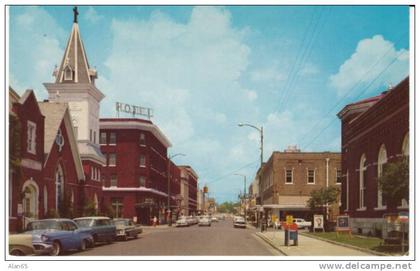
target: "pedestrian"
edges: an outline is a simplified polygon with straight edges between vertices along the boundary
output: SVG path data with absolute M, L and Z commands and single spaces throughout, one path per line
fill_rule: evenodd
M 156 227 L 157 223 L 157 218 L 158 217 L 154 216 L 153 221 L 153 226 Z

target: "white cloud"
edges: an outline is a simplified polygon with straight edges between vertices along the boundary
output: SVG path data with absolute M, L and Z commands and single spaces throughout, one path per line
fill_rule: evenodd
M 256 70 L 252 71 L 250 75 L 251 75 L 251 80 L 255 82 L 262 82 L 277 83 L 285 80 L 286 79 L 286 75 L 274 67 L 270 67 L 264 69 Z
M 47 93 L 41 83 L 53 81 L 52 73 L 54 69 L 54 65 L 58 64 L 62 57 L 64 48 L 60 48 L 59 40 L 64 39 L 65 35 L 64 31 L 46 11 L 39 7 L 25 7 L 18 15 L 11 17 L 10 28 L 10 44 L 14 44 L 9 50 L 9 56 L 10 70 L 19 71 L 18 73 L 14 72 L 9 74 L 10 85 L 15 88 L 18 93 L 22 93 L 26 88 L 34 89 L 38 98 L 42 99 L 47 97 Z M 31 45 L 29 51 L 27 44 L 29 40 Z
M 96 23 L 104 18 L 104 16 L 98 14 L 95 9 L 91 6 L 82 14 L 84 14 L 84 18 L 88 21 L 92 23 Z
M 121 97 L 130 102 L 152 107 L 155 113 L 153 121 L 160 125 L 175 146 L 192 140 L 196 137 L 204 136 L 213 128 L 227 123 L 229 119 L 245 112 L 251 101 L 256 98 L 256 93 L 252 94 L 241 86 L 238 81 L 242 73 L 247 69 L 250 48 L 243 42 L 244 33 L 239 29 L 232 28 L 230 21 L 230 13 L 223 8 L 213 7 L 194 7 L 188 23 L 178 23 L 160 11 L 152 13 L 149 20 L 113 20 L 111 28 L 112 38 L 112 51 L 105 64 L 109 70 L 109 75 L 105 79 L 108 85 L 104 91 L 107 97 L 104 103 L 106 108 L 111 108 L 117 97 Z M 245 107 L 237 111 L 240 104 Z M 227 112 L 220 111 L 227 107 Z
M 246 94 L 248 99 L 251 101 L 252 101 L 256 100 L 258 96 L 256 92 L 252 90 L 248 90 Z
M 379 76 L 381 77 L 373 87 L 377 87 L 386 84 L 396 84 L 408 74 L 408 58 L 409 54 L 407 50 L 403 49 L 398 51 L 391 42 L 386 40 L 380 35 L 376 35 L 371 38 L 360 40 L 355 51 L 350 58 L 345 61 L 340 67 L 338 73 L 330 76 L 330 85 L 337 90 L 338 95 L 343 95 L 356 85 L 360 81 L 364 86 Z M 395 59 L 397 59 L 381 76 L 380 74 Z

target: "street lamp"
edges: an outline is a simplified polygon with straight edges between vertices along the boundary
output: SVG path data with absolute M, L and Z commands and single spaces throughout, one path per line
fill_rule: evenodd
M 259 128 L 256 126 L 246 123 L 239 123 L 238 126 L 241 127 L 247 126 L 256 129 L 260 134 L 260 161 L 261 167 L 263 164 L 263 126 L 262 126 Z
M 171 226 L 172 224 L 172 217 L 170 205 L 170 182 L 171 176 L 170 178 L 171 172 L 170 174 L 171 164 L 171 159 L 172 159 L 177 156 L 186 156 L 185 154 L 181 153 L 176 153 L 178 154 L 170 155 L 168 157 L 167 174 L 168 192 L 167 200 L 168 216 L 168 226 Z
M 243 197 L 244 201 L 244 215 L 245 223 L 246 225 L 247 216 L 247 212 L 246 201 L 247 197 L 246 188 L 246 175 L 242 174 L 235 173 L 234 175 L 241 176 L 244 178 L 244 193 Z
M 260 169 L 262 169 L 263 163 L 263 137 L 264 139 L 263 131 L 263 127 L 262 125 L 259 129 L 257 126 L 251 124 L 245 123 L 239 123 L 238 126 L 241 127 L 247 126 L 257 130 L 260 134 Z M 259 182 L 261 185 L 261 171 L 258 177 L 259 177 Z M 261 225 L 261 229 L 263 229 L 263 222 Z

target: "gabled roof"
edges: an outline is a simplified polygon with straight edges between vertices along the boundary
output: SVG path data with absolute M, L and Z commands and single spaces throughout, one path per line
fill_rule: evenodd
M 55 83 L 93 83 L 93 79 L 97 78 L 97 73 L 95 69 L 91 69 L 89 65 L 83 43 L 81 38 L 78 24 L 74 22 L 72 29 L 65 51 L 62 61 L 58 70 L 55 70 L 53 75 L 57 78 Z M 64 73 L 65 69 L 70 69 L 73 74 L 72 80 L 65 80 Z
M 42 113 L 45 117 L 44 130 L 44 143 L 45 165 L 48 161 L 48 158 L 56 138 L 59 128 L 63 121 L 67 132 L 67 137 L 69 142 L 65 142 L 65 144 L 69 144 L 71 149 L 73 158 L 77 173 L 78 180 L 84 180 L 84 174 L 79 152 L 77 143 L 71 121 L 68 105 L 64 103 L 58 103 L 40 102 L 38 104 L 40 109 Z

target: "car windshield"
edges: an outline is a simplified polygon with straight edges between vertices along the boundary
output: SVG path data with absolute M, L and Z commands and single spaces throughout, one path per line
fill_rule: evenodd
M 74 221 L 78 224 L 79 227 L 91 227 L 93 220 L 91 219 L 78 219 Z
M 116 226 L 127 226 L 129 225 L 129 221 L 127 220 L 115 220 L 114 223 Z
M 62 230 L 62 228 L 61 224 L 56 221 L 51 220 L 49 221 L 36 221 L 30 222 L 27 226 L 27 231 L 38 230 L 54 229 L 58 230 Z

